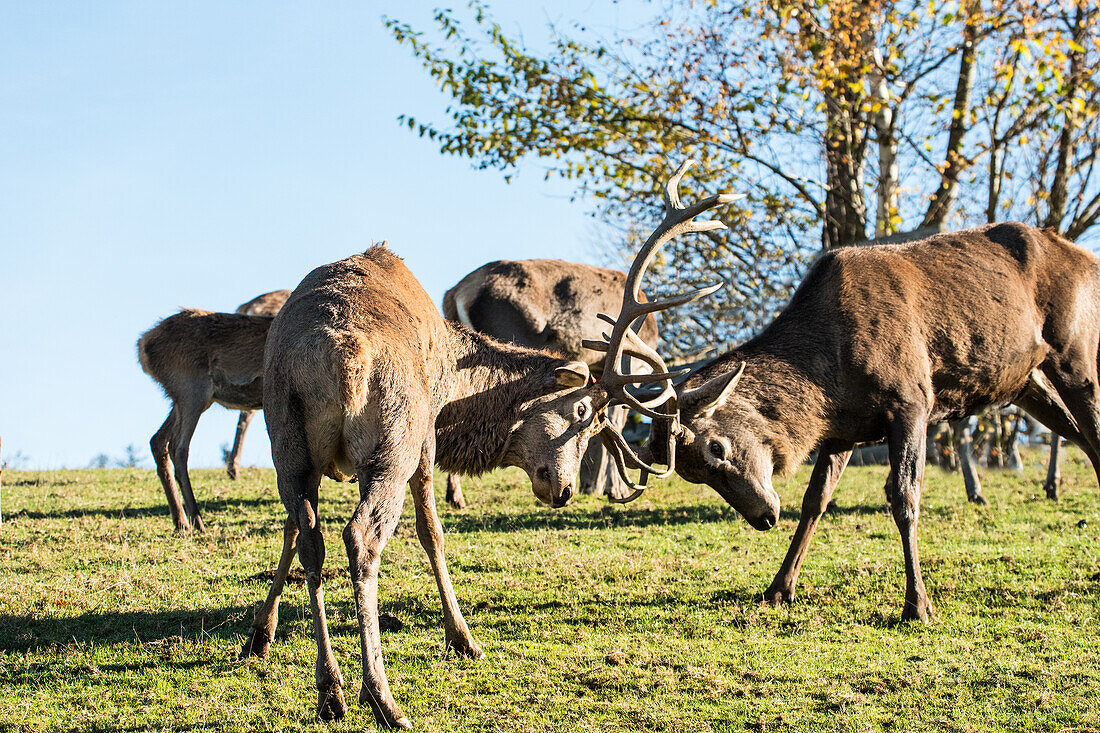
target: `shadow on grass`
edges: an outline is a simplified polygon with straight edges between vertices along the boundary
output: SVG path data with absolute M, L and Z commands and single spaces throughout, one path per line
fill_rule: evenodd
M 93 507 L 51 511 L 39 511 L 24 509 L 18 510 L 9 517 L 5 517 L 5 521 L 16 521 L 22 518 L 31 519 L 70 519 L 99 516 L 116 519 L 157 517 L 161 516 L 170 519 L 170 515 L 167 507 L 164 503 L 151 506 Z M 200 513 L 206 518 L 209 514 L 212 518 L 219 512 L 223 512 L 230 508 L 247 507 L 257 508 L 269 505 L 279 505 L 281 510 L 281 502 L 278 495 L 249 498 L 224 498 L 199 501 Z
M 246 632 L 252 621 L 253 605 L 210 609 L 151 612 L 91 612 L 72 617 L 41 618 L 30 616 L 0 614 L 0 627 L 7 631 L 0 636 L 0 651 L 32 651 L 59 645 L 78 643 L 108 644 L 133 643 L 144 645 L 166 644 L 176 639 L 229 639 Z
M 578 511 L 555 512 L 549 509 L 510 513 L 465 513 L 452 511 L 440 517 L 447 531 L 456 533 L 509 532 L 533 529 L 578 530 L 627 527 L 672 526 L 691 524 L 741 521 L 740 515 L 731 507 L 719 504 L 697 504 L 668 507 L 622 507 L 605 505 L 590 513 Z M 830 506 L 827 516 L 853 516 L 878 515 L 887 511 L 882 505 Z M 798 509 L 788 509 L 781 512 L 781 518 L 797 520 L 801 513 Z

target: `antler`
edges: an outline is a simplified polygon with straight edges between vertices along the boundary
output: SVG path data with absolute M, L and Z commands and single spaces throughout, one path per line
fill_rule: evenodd
M 688 159 L 681 164 L 664 186 L 664 218 L 637 254 L 626 279 L 622 308 L 617 319 L 601 313 L 598 317 L 613 326 L 610 334 L 603 334 L 604 341 L 582 341 L 586 348 L 606 352 L 600 383 L 606 390 L 610 401 L 624 404 L 654 420 L 670 420 L 668 469 L 663 472 L 644 462 L 630 447 L 628 443 L 610 421 L 604 420 L 601 437 L 614 458 L 620 474 L 634 492 L 620 502 L 631 501 L 641 494 L 650 473 L 662 479 L 675 471 L 674 439 L 679 430 L 678 412 L 675 408 L 675 393 L 671 380 L 688 372 L 687 368 L 670 371 L 659 354 L 639 337 L 632 326 L 635 321 L 657 311 L 685 304 L 715 292 L 721 287 L 720 283 L 691 292 L 659 300 L 643 302 L 641 298 L 641 279 L 662 245 L 680 234 L 725 229 L 726 225 L 717 220 L 693 221 L 702 212 L 741 198 L 739 194 L 717 194 L 685 208 L 677 190 L 680 179 L 694 161 Z M 619 371 L 624 355 L 639 359 L 653 369 L 653 374 L 623 374 Z M 635 484 L 627 474 L 627 464 L 642 471 L 642 485 Z M 626 386 L 651 384 L 649 391 L 631 395 Z M 660 412 L 657 408 L 671 401 L 673 413 Z

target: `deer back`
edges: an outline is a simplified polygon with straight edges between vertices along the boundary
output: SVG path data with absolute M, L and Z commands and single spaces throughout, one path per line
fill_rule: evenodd
M 535 260 L 490 262 L 467 275 L 444 295 L 443 312 L 446 318 L 499 340 L 557 352 L 567 358 L 586 361 L 598 376 L 604 354 L 582 346 L 582 340 L 596 338 L 608 327 L 596 317 L 600 312 L 618 316 L 626 275 L 615 270 L 551 259 Z M 654 318 L 650 314 L 639 330 L 640 337 L 651 346 L 657 343 L 657 330 Z
M 197 389 L 205 390 L 209 399 L 233 408 L 256 409 L 261 406 L 264 344 L 272 322 L 272 318 L 186 309 L 164 319 L 140 337 L 138 343 L 138 357 L 143 370 L 162 386 L 168 396 L 174 401 L 186 398 Z
M 260 295 L 240 305 L 236 310 L 238 314 L 274 317 L 281 308 L 291 293 L 291 290 L 277 290 Z

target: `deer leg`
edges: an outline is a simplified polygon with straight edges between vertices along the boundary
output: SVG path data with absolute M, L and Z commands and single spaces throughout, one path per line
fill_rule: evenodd
M 1056 501 L 1059 499 L 1058 493 L 1061 481 L 1060 470 L 1060 452 L 1061 440 L 1060 436 L 1055 433 L 1051 433 L 1051 444 L 1047 476 L 1044 484 L 1044 488 L 1047 498 Z
M 240 653 L 240 658 L 251 656 L 265 657 L 276 632 L 280 597 L 296 551 L 298 529 L 292 518 L 288 516 L 284 526 L 284 542 L 279 562 L 266 599 L 256 612 L 251 632 Z
M 455 474 L 447 474 L 446 499 L 449 505 L 457 509 L 464 509 L 466 505 L 462 491 L 460 477 Z
M 954 436 L 955 447 L 963 477 L 968 500 L 979 505 L 989 505 L 983 494 L 973 451 L 971 420 L 967 418 L 950 423 Z
M 619 500 L 624 499 L 632 493 L 623 480 L 609 451 L 605 448 L 601 439 L 597 436 L 590 441 L 589 450 L 596 448 L 601 481 L 602 485 L 595 493 L 598 495 L 605 494 L 611 499 Z M 625 428 L 629 414 L 629 410 L 622 406 L 615 406 L 611 408 L 609 420 L 620 432 Z M 582 462 L 582 481 L 584 466 Z
M 1045 366 L 1043 370 L 1076 423 L 1082 442 L 1090 448 L 1087 452 L 1100 482 L 1100 401 L 1100 387 L 1096 379 L 1095 360 L 1089 365 L 1083 365 L 1066 359 L 1070 362 L 1059 368 Z M 1091 366 L 1091 378 L 1088 374 L 1087 366 Z
M 382 550 L 395 528 L 400 515 L 404 492 L 399 480 L 377 466 L 361 466 L 358 471 L 361 501 L 343 532 L 350 568 L 361 640 L 363 667 L 363 682 L 359 699 L 361 704 L 369 704 L 379 725 L 385 729 L 411 728 L 411 724 L 394 699 L 390 690 L 383 662 L 377 612 L 378 574 Z
M 189 445 L 199 418 L 208 405 L 193 403 L 176 404 L 179 409 L 176 436 L 172 446 L 175 477 L 182 493 L 187 515 L 193 527 L 200 532 L 205 531 L 205 526 L 199 514 L 199 510 L 193 493 L 188 470 Z
M 156 468 L 157 474 L 163 488 L 174 525 L 177 531 L 186 531 L 192 528 L 182 505 L 172 477 L 172 464 L 170 456 L 170 447 L 177 420 L 177 413 L 174 406 L 166 420 L 150 440 L 150 445 Z
M 607 455 L 600 438 L 596 435 L 588 444 L 582 456 L 578 480 L 578 492 L 588 495 L 601 495 L 606 491 L 611 494 L 611 486 L 607 484 Z
M 924 412 L 911 410 L 900 412 L 892 417 L 889 432 L 889 444 L 892 480 L 891 509 L 902 539 L 906 577 L 906 592 L 902 620 L 927 620 L 931 607 L 924 585 L 920 567 L 917 543 L 917 529 L 919 518 L 919 503 L 925 463 L 927 421 Z
M 227 474 L 231 480 L 237 480 L 239 476 L 240 458 L 244 437 L 252 419 L 255 411 L 241 411 L 239 417 L 234 440 L 231 450 L 225 457 Z
M 774 604 L 790 601 L 793 597 L 798 575 L 817 524 L 827 507 L 837 484 L 851 456 L 852 444 L 827 442 L 821 446 L 804 498 L 799 524 L 782 565 L 764 595 L 765 600 Z
M 471 634 L 457 601 L 445 559 L 443 529 L 437 515 L 432 480 L 432 468 L 434 461 L 434 436 L 425 445 L 420 464 L 410 483 L 412 490 L 416 512 L 416 531 L 421 544 L 430 561 L 442 602 L 444 621 L 446 647 L 463 656 L 479 659 L 485 656 Z
M 325 547 L 317 513 L 317 492 L 320 476 L 312 472 L 309 476 L 284 482 L 281 473 L 279 477 L 281 495 L 291 517 L 299 529 L 297 544 L 298 557 L 306 575 L 312 614 L 314 636 L 317 648 L 317 658 L 315 670 L 316 687 L 318 691 L 316 718 L 323 721 L 341 719 L 348 708 L 344 699 L 342 676 L 332 650 L 328 632 L 322 585 L 322 569 L 325 556 Z
M 1075 419 L 1054 388 L 1043 375 L 1036 370 L 1032 375 L 1031 381 L 1015 402 L 1032 416 L 1055 434 L 1072 442 L 1083 450 L 1095 469 L 1100 465 L 1100 459 L 1082 434 Z

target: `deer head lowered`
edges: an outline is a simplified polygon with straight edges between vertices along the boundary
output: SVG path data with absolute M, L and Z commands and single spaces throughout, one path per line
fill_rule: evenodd
M 631 272 L 622 312 L 605 346 L 606 359 L 600 380 L 593 380 L 587 365 L 532 349 L 501 343 L 443 320 L 413 275 L 384 245 L 313 271 L 300 283 L 270 326 L 264 359 L 263 406 L 286 517 L 283 550 L 268 598 L 259 610 L 242 654 L 264 655 L 274 635 L 279 597 L 296 550 L 307 577 L 317 648 L 317 717 L 328 720 L 344 715 L 343 681 L 329 642 L 321 582 L 325 549 L 319 521 L 318 487 L 322 474 L 342 480 L 358 476 L 360 502 L 343 532 L 355 594 L 364 668 L 360 702 L 369 706 L 384 727 L 410 727 L 390 692 L 381 654 L 377 613 L 377 586 L 380 555 L 399 518 L 406 481 L 412 486 L 419 538 L 431 562 L 443 604 L 447 648 L 472 657 L 483 656 L 460 612 L 443 555 L 443 537 L 432 490 L 432 464 L 456 473 L 477 474 L 502 465 L 517 465 L 528 473 L 536 497 L 556 507 L 569 502 L 583 447 L 599 431 L 620 449 L 616 456 L 623 464 L 645 467 L 602 416 L 609 404 L 622 401 L 668 422 L 676 417 L 651 410 L 655 397 L 635 398 L 625 385 L 653 383 L 656 395 L 672 395 L 671 376 L 654 350 L 640 346 L 629 324 L 640 315 L 700 297 L 707 291 L 655 303 L 638 303 L 638 282 L 660 244 L 681 231 L 691 231 L 690 218 L 703 209 L 698 206 L 671 214 L 638 255 Z M 632 375 L 619 372 L 623 353 L 636 355 L 654 367 L 655 374 Z
M 601 332 L 603 325 L 596 315 L 601 312 L 618 314 L 626 277 L 626 272 L 596 266 L 554 259 L 500 260 L 487 263 L 467 274 L 443 295 L 442 312 L 447 319 L 501 341 L 552 351 L 567 358 L 587 362 L 594 377 L 600 377 L 605 354 L 582 347 L 582 341 Z M 582 493 L 621 498 L 630 492 L 621 481 L 613 459 L 597 436 L 590 441 L 583 458 L 577 489 Z M 447 501 L 458 509 L 465 506 L 460 480 L 454 473 L 447 476 Z M 650 315 L 636 330 L 641 339 L 655 348 L 659 337 L 655 318 Z M 624 405 L 608 407 L 607 418 L 621 427 L 626 425 L 628 410 Z

